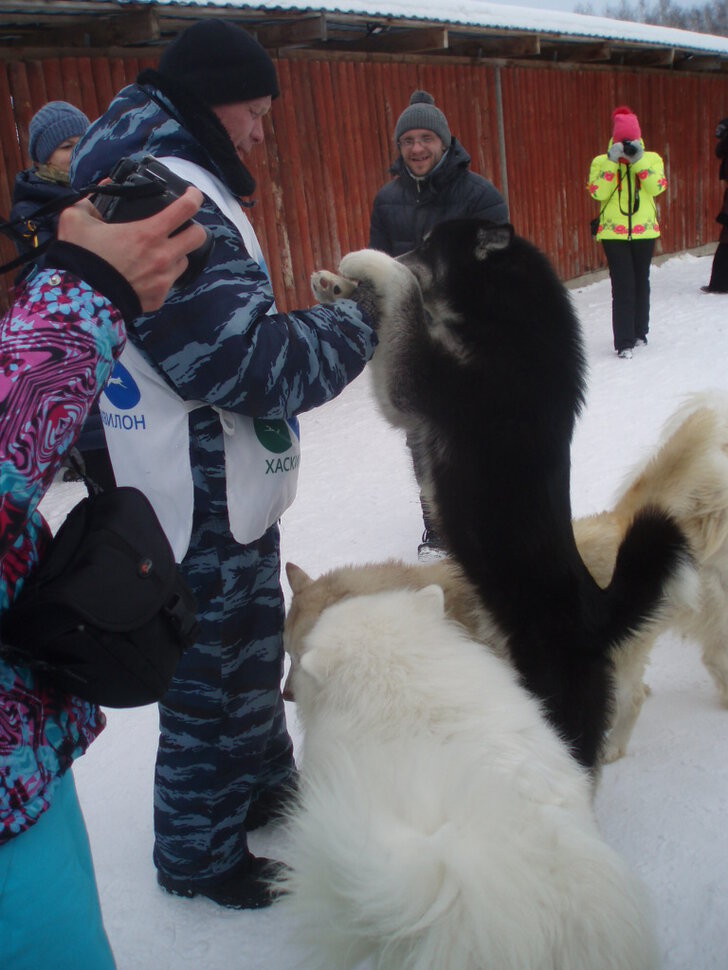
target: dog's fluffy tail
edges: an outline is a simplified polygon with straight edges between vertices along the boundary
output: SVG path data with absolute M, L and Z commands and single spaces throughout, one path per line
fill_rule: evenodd
M 524 797 L 507 772 L 472 770 L 479 749 L 467 746 L 467 760 L 447 745 L 440 752 L 411 738 L 403 748 L 400 743 L 338 745 L 333 738 L 317 751 L 315 765 L 304 766 L 300 805 L 288 822 L 285 857 L 292 869 L 281 878 L 286 925 L 301 955 L 304 970 L 353 970 L 367 959 L 375 970 L 484 970 L 529 970 L 555 965 L 560 970 L 622 970 L 627 967 L 654 970 L 657 966 L 649 906 L 640 883 L 598 835 L 587 797 L 580 811 L 546 793 L 543 805 Z
M 355 752 L 345 750 L 332 739 L 328 747 L 328 765 L 317 757 L 317 770 L 304 774 L 298 807 L 288 823 L 286 860 L 291 869 L 279 879 L 296 946 L 303 952 L 305 970 L 351 970 L 367 959 L 375 959 L 374 967 L 402 970 L 441 970 L 446 966 L 471 967 L 471 961 L 452 963 L 454 946 L 455 959 L 467 942 L 456 940 L 447 928 L 460 923 L 455 912 L 463 905 L 452 869 L 453 825 L 438 814 L 425 821 L 427 804 L 418 804 L 419 818 L 409 818 L 401 806 L 413 804 L 402 790 L 400 805 L 393 804 L 393 780 L 387 763 L 377 764 L 380 755 L 357 746 Z
M 688 540 L 674 519 L 658 507 L 645 507 L 635 516 L 620 545 L 611 581 L 607 587 L 592 599 L 592 619 L 597 635 L 596 644 L 600 650 L 607 650 L 649 623 L 658 620 L 662 603 L 668 599 L 691 603 L 697 594 L 697 578 L 689 548 Z

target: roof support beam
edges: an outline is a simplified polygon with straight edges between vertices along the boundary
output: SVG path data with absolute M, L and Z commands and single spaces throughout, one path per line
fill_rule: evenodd
M 366 37 L 351 43 L 346 43 L 346 49 L 352 51 L 375 53 L 425 53 L 449 49 L 449 33 L 447 28 L 428 28 L 424 29 L 411 29 L 394 32 L 387 28 L 380 33 L 371 33 Z
M 318 12 L 307 15 L 302 15 L 294 20 L 272 24 L 265 24 L 252 29 L 261 44 L 268 49 L 283 49 L 288 47 L 305 46 L 313 42 L 325 42 L 327 38 L 327 20 L 325 12 Z
M 539 36 L 508 37 L 496 38 L 489 36 L 485 36 L 476 40 L 470 39 L 459 42 L 451 43 L 449 53 L 456 55 L 474 57 L 493 57 L 516 58 L 532 56 L 538 56 L 542 50 Z
M 100 48 L 131 46 L 158 41 L 161 36 L 157 12 L 153 8 L 149 7 L 104 17 L 81 19 L 72 26 L 58 27 L 45 31 L 36 27 L 29 30 L 28 38 L 33 47 Z

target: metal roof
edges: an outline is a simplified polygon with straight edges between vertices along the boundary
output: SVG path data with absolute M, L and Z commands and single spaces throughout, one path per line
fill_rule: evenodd
M 0 0 L 0 55 L 30 49 L 140 49 L 163 46 L 191 21 L 210 15 L 235 20 L 250 29 L 273 52 L 300 50 L 393 56 L 448 56 L 574 64 L 589 64 L 719 72 L 728 71 L 728 38 L 593 16 L 492 3 L 479 0 L 320 0 L 315 4 L 302 0 L 260 0 L 256 4 L 230 0 L 129 0 Z

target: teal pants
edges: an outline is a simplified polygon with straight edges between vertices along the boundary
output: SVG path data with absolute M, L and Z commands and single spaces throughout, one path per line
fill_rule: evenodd
M 32 827 L 0 847 L 0 967 L 16 970 L 114 970 L 115 964 L 103 923 L 87 832 L 78 800 L 72 774 L 69 770 L 61 781 L 50 808 Z

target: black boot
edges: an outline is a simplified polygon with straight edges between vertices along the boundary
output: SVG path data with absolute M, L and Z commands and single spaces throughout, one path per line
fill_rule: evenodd
M 243 861 L 222 879 L 207 883 L 196 883 L 191 880 L 175 879 L 158 869 L 157 880 L 159 885 L 171 894 L 188 898 L 205 897 L 222 906 L 237 909 L 255 909 L 270 906 L 278 896 L 272 883 L 284 867 L 283 863 L 247 854 Z

